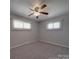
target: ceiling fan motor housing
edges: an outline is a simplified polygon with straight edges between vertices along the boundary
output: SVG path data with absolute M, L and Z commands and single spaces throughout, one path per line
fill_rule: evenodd
M 39 12 L 40 7 L 39 9 L 39 7 L 35 7 L 35 11 L 38 12 Z

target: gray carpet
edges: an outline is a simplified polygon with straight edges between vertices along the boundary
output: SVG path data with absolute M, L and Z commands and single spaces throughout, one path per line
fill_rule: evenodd
M 45 43 L 41 42 L 37 42 L 35 43 L 30 44 L 26 45 L 23 45 L 23 46 L 12 49 L 11 48 L 11 52 L 10 57 L 11 55 L 10 59 L 59 59 L 57 58 L 61 59 L 69 59 L 67 58 L 66 58 L 68 54 L 69 50 L 68 52 L 68 48 L 66 48 L 58 46 Z M 63 57 L 64 57 L 65 58 L 63 58 Z

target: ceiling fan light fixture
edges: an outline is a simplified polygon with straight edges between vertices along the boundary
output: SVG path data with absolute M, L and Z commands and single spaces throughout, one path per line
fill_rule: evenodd
M 34 16 L 39 16 L 41 14 L 38 12 L 34 12 Z
M 34 13 L 32 13 L 28 16 L 34 15 L 36 18 L 37 20 L 41 14 L 46 15 L 48 15 L 48 12 L 45 12 L 44 8 L 48 7 L 47 6 L 46 4 L 38 5 L 39 4 L 35 5 L 33 6 L 35 7 L 29 9 Z

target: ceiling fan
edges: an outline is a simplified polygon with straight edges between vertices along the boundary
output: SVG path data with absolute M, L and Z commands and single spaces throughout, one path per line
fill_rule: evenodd
M 33 8 L 31 8 L 29 9 L 33 12 L 27 16 L 29 16 L 33 15 L 36 16 L 36 19 L 40 18 L 39 17 L 39 15 L 43 14 L 44 15 L 48 15 L 48 12 L 44 12 L 46 11 L 42 10 L 48 6 L 46 4 L 40 5 Z

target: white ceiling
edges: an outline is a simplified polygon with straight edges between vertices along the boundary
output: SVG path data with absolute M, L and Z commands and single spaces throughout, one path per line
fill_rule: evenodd
M 44 3 L 47 4 L 48 8 L 47 6 L 47 10 L 49 14 L 50 15 L 42 15 L 38 18 L 41 20 L 44 20 L 58 16 L 69 12 L 69 0 L 11 0 L 11 14 L 13 14 L 25 17 L 29 19 L 36 19 L 35 16 L 31 16 L 31 17 L 27 15 L 31 13 L 31 10 L 28 8 L 30 8 L 37 3 L 39 3 L 45 1 Z

